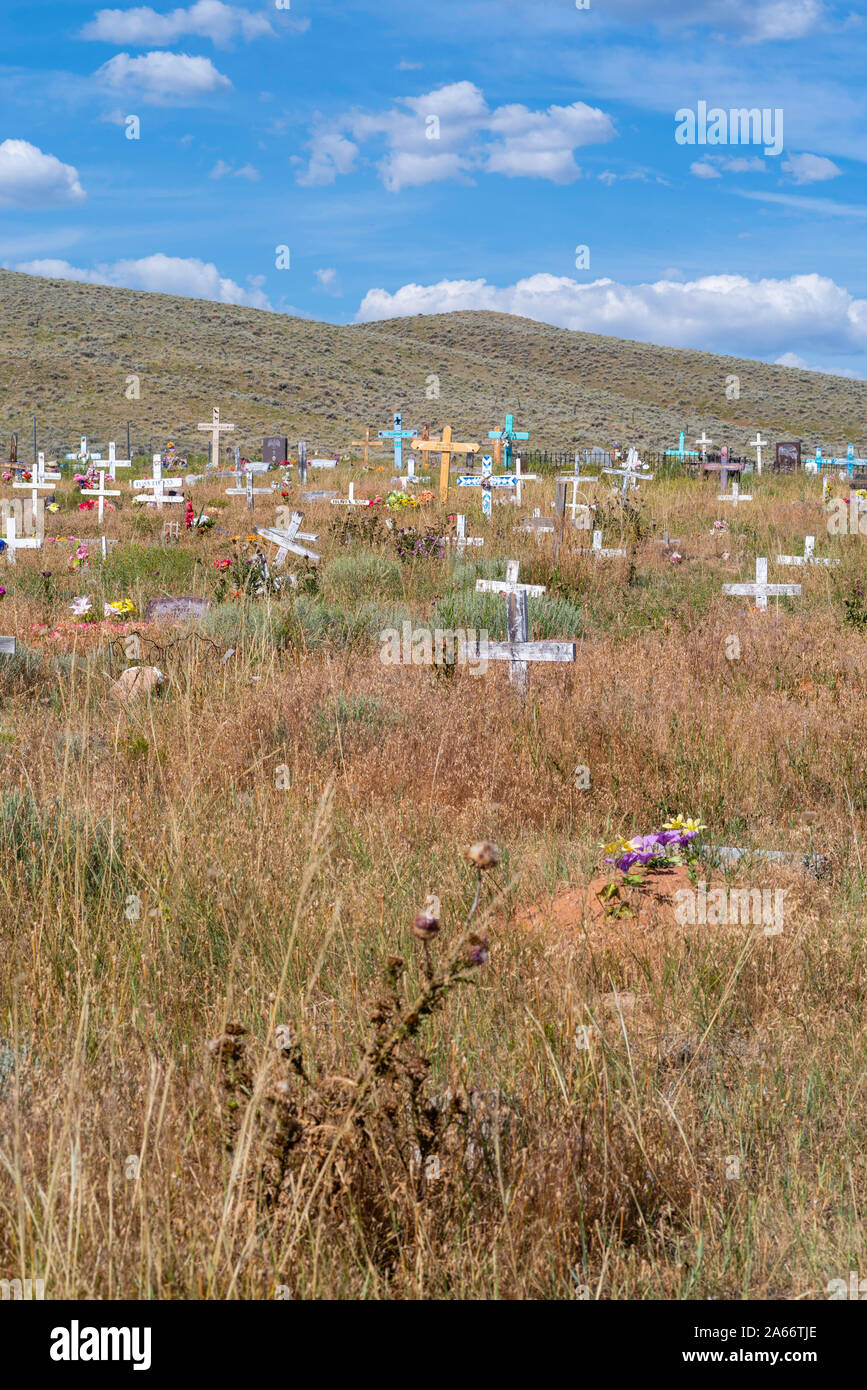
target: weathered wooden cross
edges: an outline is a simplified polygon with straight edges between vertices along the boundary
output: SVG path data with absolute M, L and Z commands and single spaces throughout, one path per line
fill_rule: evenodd
M 46 466 L 45 453 L 39 452 L 37 456 L 37 463 L 34 471 L 33 476 L 40 484 L 61 480 L 62 474 L 58 471 L 47 471 Z
M 252 464 L 244 468 L 236 470 L 236 487 L 225 489 L 226 495 L 245 495 L 248 510 L 252 512 L 254 508 L 254 501 L 255 495 L 263 495 L 270 494 L 274 489 L 270 486 L 266 488 L 254 488 L 253 483 L 254 473 L 265 471 L 261 469 L 255 469 Z M 240 475 L 244 477 L 244 485 L 240 486 Z
M 225 432 L 232 432 L 236 429 L 233 423 L 224 422 L 220 421 L 220 407 L 214 407 L 212 413 L 212 421 L 208 423 L 198 423 L 197 430 L 210 433 L 212 437 L 211 450 L 211 463 L 214 468 L 218 468 L 220 460 L 220 433 Z
M 602 548 L 602 530 L 593 530 L 592 545 L 589 551 L 585 552 L 594 556 L 594 558 L 620 558 L 625 557 L 627 551 L 619 549 Z
M 368 498 L 362 498 L 356 499 L 354 495 L 354 482 L 350 481 L 348 485 L 348 497 L 344 498 L 332 496 L 330 500 L 332 505 L 361 506 L 368 506 L 372 505 L 372 499 Z
M 287 554 L 292 553 L 317 563 L 320 557 L 318 553 L 299 544 L 299 540 L 316 541 L 319 533 L 304 533 L 299 529 L 303 519 L 303 513 L 294 510 L 291 516 L 290 525 L 286 528 L 258 527 L 254 528 L 256 534 L 276 545 L 278 549 L 274 564 L 277 569 L 284 564 Z
M 740 503 L 753 500 L 752 495 L 740 493 L 738 480 L 736 476 L 732 481 L 730 490 L 718 495 L 717 500 L 729 502 L 736 508 Z
M 447 500 L 449 487 L 449 472 L 452 453 L 475 454 L 478 450 L 478 444 L 474 442 L 453 442 L 452 437 L 452 427 L 448 425 L 442 428 L 442 435 L 440 439 L 427 439 L 416 436 L 412 441 L 412 448 L 426 455 L 439 452 L 441 458 L 439 492 L 441 502 Z
M 50 481 L 40 481 L 36 470 L 34 470 L 30 481 L 23 481 L 15 480 L 12 485 L 14 490 L 26 490 L 31 492 L 31 503 L 34 522 L 39 518 L 39 490 L 54 492 L 54 483 Z
M 766 557 L 756 557 L 756 578 L 754 583 L 723 584 L 722 592 L 729 595 L 755 597 L 757 610 L 766 610 L 768 605 L 767 601 L 769 596 L 797 596 L 801 594 L 801 585 L 793 584 L 768 584 L 768 561 Z
M 840 560 L 835 558 L 823 558 L 815 556 L 815 536 L 807 535 L 805 539 L 803 556 L 791 555 L 777 555 L 777 561 L 778 565 L 791 566 L 818 565 L 828 567 L 840 565 Z
M 517 473 L 493 474 L 493 457 L 487 454 L 482 460 L 482 472 L 459 475 L 456 482 L 459 487 L 479 487 L 482 492 L 482 506 L 483 516 L 490 518 L 492 511 L 492 490 L 496 488 L 517 488 L 519 481 Z
M 364 447 L 364 466 L 369 467 L 369 450 L 372 448 L 380 448 L 384 447 L 382 442 L 370 439 L 370 427 L 368 426 L 365 433 L 365 439 L 350 441 L 352 447 Z
M 446 546 L 454 545 L 457 554 L 462 555 L 467 546 L 480 546 L 484 544 L 484 538 L 466 537 L 466 519 L 464 514 L 457 514 L 455 518 L 456 524 L 456 536 L 443 538 Z
M 508 641 L 502 642 L 482 641 L 478 647 L 478 655 L 483 659 L 509 662 L 509 680 L 525 696 L 528 686 L 528 661 L 575 662 L 577 646 L 574 642 L 541 641 L 529 642 L 528 597 L 544 595 L 544 586 L 519 584 L 519 561 L 507 560 L 505 581 L 476 580 L 477 592 L 491 592 L 505 595 L 507 606 L 507 627 Z
M 603 468 L 603 473 L 610 475 L 621 477 L 623 480 L 621 488 L 621 498 L 626 496 L 627 487 L 637 488 L 639 480 L 652 482 L 654 474 L 645 472 L 638 472 L 642 466 L 636 449 L 630 447 L 628 454 L 625 467 L 621 469 L 611 468 Z
M 402 430 L 402 416 L 400 412 L 395 412 L 393 418 L 393 426 L 392 430 L 378 431 L 378 435 L 381 440 L 392 439 L 394 443 L 394 469 L 396 473 L 402 472 L 402 446 L 404 438 L 414 439 L 416 430 Z

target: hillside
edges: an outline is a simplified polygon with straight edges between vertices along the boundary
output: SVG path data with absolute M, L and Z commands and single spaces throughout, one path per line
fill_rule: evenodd
M 170 438 L 188 452 L 197 448 L 196 423 L 209 417 L 214 403 L 239 427 L 232 440 L 255 456 L 262 434 L 272 432 L 307 438 L 312 450 L 342 450 L 366 428 L 384 428 L 397 408 L 409 427 L 453 425 L 456 438 L 482 437 L 512 409 L 518 426 L 531 430 L 531 448 L 572 448 L 621 438 L 651 449 L 672 444 L 681 426 L 742 448 L 759 426 L 767 438 L 799 437 L 810 450 L 816 443 L 837 447 L 860 439 L 867 407 L 867 383 L 733 358 L 575 332 L 501 314 L 470 311 L 342 327 L 207 301 L 0 272 L 0 457 L 8 457 L 9 434 L 18 431 L 21 457 L 28 457 L 32 414 L 37 416 L 40 446 L 52 455 L 74 446 L 83 432 L 97 442 L 123 438 L 130 419 L 133 446 L 149 453 Z M 738 377 L 740 399 L 726 398 L 726 381 Z M 138 377 L 139 400 L 126 398 L 130 377 Z M 430 400 L 437 377 L 441 397 Z

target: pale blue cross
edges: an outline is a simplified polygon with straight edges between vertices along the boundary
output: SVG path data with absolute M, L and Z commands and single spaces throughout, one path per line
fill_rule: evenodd
M 514 426 L 513 414 L 508 413 L 505 418 L 505 427 L 501 430 L 493 430 L 488 432 L 488 438 L 503 443 L 503 456 L 504 466 L 507 470 L 511 467 L 512 445 L 513 441 L 519 440 L 524 441 L 529 440 L 529 432 L 515 431 Z
M 492 510 L 492 488 L 506 487 L 515 488 L 518 484 L 519 478 L 517 473 L 493 474 L 493 461 L 492 456 L 483 456 L 482 463 L 482 474 L 458 475 L 457 482 L 458 487 L 480 487 L 482 491 L 482 509 L 484 517 L 490 518 Z
M 822 466 L 835 467 L 846 467 L 847 473 L 851 476 L 856 465 L 860 467 L 867 467 L 867 458 L 855 458 L 854 444 L 848 444 L 846 458 L 823 458 L 821 448 L 817 446 L 815 458 L 807 461 L 815 464 L 817 473 L 821 472 Z
M 395 412 L 393 419 L 393 430 L 378 431 L 378 438 L 383 439 L 394 439 L 394 462 L 395 472 L 400 473 L 402 469 L 402 442 L 403 438 L 411 439 L 416 437 L 416 430 L 402 430 L 402 416 L 400 412 Z

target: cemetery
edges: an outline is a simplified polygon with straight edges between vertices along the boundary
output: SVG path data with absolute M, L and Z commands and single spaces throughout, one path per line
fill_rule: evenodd
M 602 429 L 556 440 L 532 407 L 505 394 L 492 411 L 432 409 L 415 392 L 339 420 L 329 434 L 292 414 L 256 430 L 241 398 L 212 392 L 167 426 L 144 419 L 103 429 L 86 416 L 65 424 L 66 450 L 38 420 L 32 456 L 23 418 L 0 486 L 0 720 L 4 1010 L 0 1027 L 0 1113 L 21 1133 L 18 1180 L 0 1172 L 0 1247 L 11 1261 L 21 1240 L 70 1294 L 95 1298 L 304 1298 L 576 1298 L 603 1281 L 605 1298 L 662 1300 L 808 1297 L 834 1262 L 865 1189 L 855 1118 L 864 1067 L 852 1033 L 863 1028 L 867 745 L 864 740 L 867 500 L 852 478 L 862 447 L 818 446 L 797 418 L 745 422 L 730 447 L 718 422 L 609 441 Z

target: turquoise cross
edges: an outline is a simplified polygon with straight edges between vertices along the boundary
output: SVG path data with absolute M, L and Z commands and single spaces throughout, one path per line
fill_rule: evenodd
M 378 431 L 378 438 L 383 439 L 394 439 L 394 466 L 397 473 L 402 472 L 402 438 L 413 438 L 417 435 L 415 430 L 402 430 L 402 414 L 395 411 L 393 419 L 393 430 Z
M 501 430 L 493 430 L 488 432 L 488 438 L 503 443 L 504 447 L 503 456 L 503 466 L 507 471 L 511 467 L 512 443 L 517 440 L 525 441 L 529 439 L 529 432 L 515 431 L 514 426 L 513 416 L 510 412 L 505 418 L 505 427 Z

